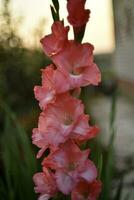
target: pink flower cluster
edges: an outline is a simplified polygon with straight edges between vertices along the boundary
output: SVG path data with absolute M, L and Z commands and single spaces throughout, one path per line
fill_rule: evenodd
M 96 200 L 101 190 L 101 182 L 95 178 L 97 178 L 97 170 L 93 162 L 89 159 L 90 149 L 81 151 L 80 147 L 82 143 L 96 136 L 99 130 L 98 127 L 89 125 L 89 116 L 84 113 L 84 106 L 81 101 L 74 97 L 75 94 L 80 92 L 80 88 L 91 84 L 97 86 L 101 79 L 100 71 L 93 60 L 93 45 L 86 43 L 82 44 L 78 43 L 74 40 L 69 40 L 68 35 L 69 27 L 64 27 L 63 22 L 57 21 L 52 24 L 52 33 L 41 39 L 42 46 L 45 53 L 51 59 L 53 63 L 44 69 L 42 69 L 42 86 L 35 86 L 34 91 L 36 99 L 39 101 L 39 105 L 42 111 L 39 117 L 38 128 L 33 129 L 32 139 L 34 144 L 40 148 L 37 157 L 40 158 L 49 148 L 49 154 L 42 160 L 42 167 L 43 171 L 34 175 L 33 179 L 35 183 L 35 192 L 40 193 L 39 200 L 47 200 L 55 196 L 59 191 L 66 195 L 71 194 L 71 199 L 74 200 Z

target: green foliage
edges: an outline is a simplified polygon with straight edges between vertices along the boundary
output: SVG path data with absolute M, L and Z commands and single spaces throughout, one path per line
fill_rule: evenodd
M 53 6 L 50 6 L 51 11 L 52 15 L 54 21 L 59 21 L 59 17 Z
M 113 147 L 115 135 L 116 132 L 115 127 L 115 121 L 116 111 L 116 107 L 117 93 L 115 92 L 112 98 L 111 108 L 110 117 L 109 128 L 110 136 L 108 148 L 107 159 L 105 165 L 106 165 L 104 174 L 103 175 L 104 179 L 103 182 L 104 186 L 103 187 L 103 191 L 102 195 L 104 200 L 110 198 L 109 193 L 110 195 L 111 187 L 112 179 L 114 167 L 114 147 Z
M 52 0 L 54 6 L 56 11 L 59 12 L 59 4 L 58 0 Z
M 53 6 L 50 5 L 51 13 L 54 21 L 59 21 L 60 20 L 59 11 L 59 4 L 58 0 L 52 0 Z
M 19 28 L 19 20 L 15 20 L 18 22 L 14 22 L 12 15 L 10 11 L 10 0 L 2 0 L 0 11 L 1 11 L 0 18 L 0 33 L 1 31 L 0 38 L 0 99 L 4 100 L 14 111 L 19 117 L 20 120 L 27 121 L 26 123 L 29 123 L 31 114 L 37 110 L 37 105 L 34 98 L 33 89 L 34 85 L 40 84 L 40 73 L 41 75 L 40 69 L 50 63 L 49 61 L 42 52 L 37 49 L 27 49 L 22 46 L 23 43 L 20 37 L 18 36 L 17 31 Z M 2 116 L 0 112 L 0 123 L 2 123 Z M 32 127 L 28 127 L 29 129 Z
M 97 165 L 98 173 L 98 179 L 101 180 L 101 177 L 103 165 L 103 158 L 102 153 L 100 157 L 98 160 L 98 167 Z
M 36 199 L 35 194 L 33 190 L 34 185 L 33 184 L 32 178 L 33 174 L 37 171 L 37 165 L 35 157 L 35 154 L 32 149 L 30 142 L 30 140 L 25 132 L 18 122 L 15 116 L 11 111 L 7 105 L 2 102 L 0 102 L 2 112 L 2 109 L 5 116 L 5 122 L 3 130 L 1 134 L 1 138 L 2 158 L 3 174 L 0 179 L 0 199 L 2 200 L 6 199 L 11 200 L 21 200 L 25 199 L 28 200 L 32 200 Z
M 122 195 L 123 185 L 123 178 L 121 178 L 120 182 L 115 195 L 114 200 L 120 200 Z

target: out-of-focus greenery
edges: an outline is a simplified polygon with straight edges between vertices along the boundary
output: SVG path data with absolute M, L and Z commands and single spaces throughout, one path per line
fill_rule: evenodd
M 0 189 L 0 199 L 3 200 L 7 199 L 8 200 L 13 200 L 17 199 L 21 200 L 26 199 L 33 200 L 35 199 L 35 195 L 33 190 L 34 184 L 33 186 L 32 178 L 33 174 L 37 171 L 37 162 L 35 157 L 35 153 L 32 148 L 30 140 L 28 136 L 24 130 L 17 121 L 16 117 L 15 116 L 11 111 L 7 105 L 2 102 L 0 102 L 1 103 L 0 110 L 2 111 L 5 121 L 4 119 L 4 124 L 3 131 L 1 128 L 1 139 L 0 143 L 1 147 L 1 155 L 0 160 L 1 164 Z
M 35 102 L 33 93 L 33 89 L 34 85 L 39 84 L 40 80 L 40 68 L 50 62 L 48 60 L 42 52 L 37 49 L 28 49 L 23 47 L 23 43 L 21 39 L 17 34 L 17 30 L 19 27 L 19 21 L 14 23 L 10 9 L 10 0 L 2 0 L 1 4 L 0 13 L 0 131 L 0 200 L 16 200 L 27 199 L 32 200 L 37 198 L 34 192 L 34 187 L 32 179 L 33 174 L 37 171 L 37 161 L 35 157 L 35 153 L 31 144 L 31 129 L 34 125 L 34 118 L 36 118 L 36 113 L 38 113 L 38 108 Z M 11 109 L 16 113 L 17 117 L 12 113 Z M 27 134 L 23 128 L 24 126 L 28 133 Z M 19 125 L 23 123 L 23 127 Z
M 41 75 L 40 69 L 47 65 L 49 61 L 43 53 L 44 52 L 37 49 L 28 49 L 23 47 L 23 43 L 21 38 L 17 35 L 17 29 L 19 29 L 19 20 L 15 22 L 12 17 L 10 10 L 10 0 L 3 0 L 2 3 L 0 19 L 0 99 L 3 99 L 17 114 L 24 123 L 26 123 L 26 128 L 28 124 L 25 114 L 27 114 L 27 117 L 32 116 L 34 111 L 36 110 L 32 108 L 37 108 L 37 104 L 35 104 L 33 90 L 33 86 L 40 83 L 40 73 Z M 0 118 L 2 118 L 1 113 Z M 30 121 L 29 124 L 30 127 Z

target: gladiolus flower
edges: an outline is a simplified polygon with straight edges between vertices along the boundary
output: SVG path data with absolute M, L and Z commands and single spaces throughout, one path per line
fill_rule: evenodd
M 76 43 L 75 41 L 69 41 L 62 51 L 52 57 L 52 59 L 55 64 L 61 72 L 67 76 L 69 76 L 69 80 L 70 88 L 71 89 L 75 88 L 90 85 L 88 84 L 98 85 L 101 79 L 101 75 L 99 70 L 96 64 L 93 63 L 93 46 L 87 43 L 83 44 Z
M 94 182 L 89 183 L 86 181 L 83 180 L 79 182 L 73 190 L 71 195 L 71 199 L 74 200 L 96 200 L 98 198 L 101 191 L 101 185 L 102 185 L 100 181 L 96 180 L 92 181 Z
M 70 95 L 67 93 L 68 94 L 57 95 L 56 99 L 54 104 L 48 106 L 45 111 L 41 113 L 39 119 L 38 127 L 37 129 L 33 129 L 33 136 L 32 134 L 33 143 L 37 145 L 39 147 L 45 150 L 49 147 L 52 149 L 58 147 L 59 144 L 64 142 L 68 139 L 70 134 L 78 121 L 80 116 L 83 115 L 84 109 L 83 104 L 81 104 L 81 101 L 74 98 Z M 41 154 L 39 153 L 38 157 Z M 85 131 L 85 129 L 82 130 Z
M 64 27 L 63 23 L 61 21 L 58 21 L 54 22 L 51 29 L 52 29 L 52 34 L 46 36 L 40 40 L 41 44 L 42 44 L 43 48 L 44 51 L 47 56 L 51 56 L 61 51 L 65 44 L 67 40 L 69 28 L 68 26 L 66 27 Z
M 48 104 L 54 102 L 55 94 L 55 90 L 51 88 L 49 88 L 45 86 L 41 87 L 42 86 L 35 86 L 34 88 L 35 98 L 39 101 L 39 105 L 41 109 L 45 109 Z
M 40 157 L 45 150 L 49 147 L 51 150 L 57 148 L 60 144 L 65 142 L 70 138 L 71 138 L 77 141 L 83 141 L 95 137 L 98 132 L 98 128 L 94 126 L 94 127 L 89 126 L 88 122 L 89 118 L 88 116 L 84 114 L 84 107 L 80 100 L 73 98 L 70 94 L 66 93 L 67 94 L 57 95 L 55 102 L 47 107 L 44 112 L 41 113 L 39 119 L 38 127 L 37 129 L 33 129 L 33 136 L 32 134 L 33 143 L 35 144 L 42 149 L 36 157 Z
M 89 116 L 87 115 L 83 115 L 81 116 L 80 116 L 76 124 L 75 125 L 74 130 L 73 128 L 71 135 L 70 133 L 70 138 L 74 140 L 79 143 L 80 142 L 88 140 L 94 138 L 99 132 L 99 128 L 96 126 L 90 126 L 89 123 Z
M 33 177 L 33 180 L 35 184 L 35 187 L 34 188 L 36 193 L 40 193 L 40 195 L 39 200 L 47 200 L 54 196 L 58 190 L 56 186 L 56 182 L 54 176 L 55 175 L 51 173 L 53 172 L 49 172 L 44 166 L 43 170 L 44 171 L 40 173 L 36 173 Z
M 49 65 L 47 68 L 43 69 L 42 70 L 42 86 L 35 86 L 34 88 L 35 98 L 39 101 L 39 105 L 42 110 L 44 110 L 49 103 L 53 103 L 55 100 L 56 94 L 64 93 L 64 92 L 68 91 L 70 87 L 68 77 L 63 73 L 59 70 L 58 69 L 54 69 L 54 67 L 53 65 Z
M 48 157 L 44 159 L 43 164 L 44 166 L 49 167 L 55 170 L 56 170 L 55 175 L 57 185 L 59 190 L 63 192 L 65 194 L 69 194 L 73 189 L 78 182 L 79 180 L 83 179 L 89 182 L 89 183 L 93 181 L 96 177 L 97 176 L 97 172 L 94 164 L 89 160 L 87 160 L 89 154 L 89 150 L 81 151 L 75 143 L 71 141 L 68 141 L 60 146 L 60 148 L 53 153 L 48 156 Z
M 55 70 L 53 65 L 51 65 L 44 69 L 42 69 L 42 86 L 35 86 L 34 89 L 35 97 L 39 102 L 39 104 L 40 108 L 44 110 L 49 103 L 53 103 L 55 100 L 56 94 L 60 94 L 79 87 L 84 86 L 91 84 L 97 85 L 100 80 L 100 73 L 98 67 L 94 64 L 90 64 L 90 66 L 80 66 L 86 64 L 86 61 L 82 63 L 79 62 L 79 65 L 70 61 L 68 64 L 63 62 L 63 65 L 61 62 L 58 58 L 58 54 L 54 59 L 57 64 L 60 68 L 56 69 Z M 70 65 L 70 69 L 66 68 Z M 87 60 L 89 58 L 88 57 L 89 53 L 87 56 Z M 68 58 L 70 55 L 65 56 Z M 78 73 L 76 74 L 74 76 L 74 73 Z

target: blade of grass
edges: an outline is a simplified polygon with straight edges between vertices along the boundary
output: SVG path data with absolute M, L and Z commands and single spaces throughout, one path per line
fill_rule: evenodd
M 114 200 L 121 200 L 122 198 L 121 199 L 123 188 L 123 176 L 120 181 L 119 185 L 117 189 L 117 191 L 115 195 Z
M 35 199 L 35 195 L 33 189 L 33 185 L 32 178 L 33 174 L 37 169 L 37 165 L 36 161 L 35 156 L 31 147 L 28 136 L 18 122 L 15 115 L 12 112 L 9 107 L 2 102 L 0 105 L 5 112 L 6 116 L 4 134 L 3 132 L 2 143 L 2 155 L 4 166 L 4 171 L 6 183 L 5 184 L 6 198 L 4 199 L 13 200 L 17 199 L 21 200 L 25 199 L 29 200 L 33 200 Z
M 97 166 L 98 172 L 98 179 L 101 180 L 101 177 L 103 165 L 103 156 L 102 153 L 98 162 L 98 168 Z
M 59 4 L 58 0 L 52 0 L 54 6 L 56 11 L 57 11 L 58 14 L 59 11 Z
M 115 135 L 116 133 L 115 124 L 116 110 L 117 96 L 117 92 L 116 90 L 112 97 L 111 109 L 110 114 L 109 127 L 110 137 L 108 147 L 108 151 L 107 160 L 105 164 L 106 166 L 105 165 L 105 170 L 103 175 L 104 177 L 103 186 L 103 190 L 102 194 L 101 199 L 106 200 L 108 200 L 110 198 L 109 194 L 110 196 L 111 185 L 113 173 L 114 167 L 113 168 L 114 154 L 114 147 L 113 147 Z
M 59 13 L 57 13 L 54 7 L 50 5 L 51 12 L 53 20 L 54 21 L 59 21 Z
M 36 165 L 33 150 L 32 152 L 31 144 L 29 140 L 27 135 L 24 130 L 20 125 L 15 115 L 6 104 L 1 101 L 0 102 L 0 108 L 1 106 L 3 110 L 4 110 L 6 114 L 12 122 L 14 124 L 16 131 L 14 132 L 17 132 L 16 135 L 18 143 L 22 144 L 23 150 L 26 156 L 24 157 L 26 162 L 27 162 L 28 165 L 31 169 L 31 167 Z

